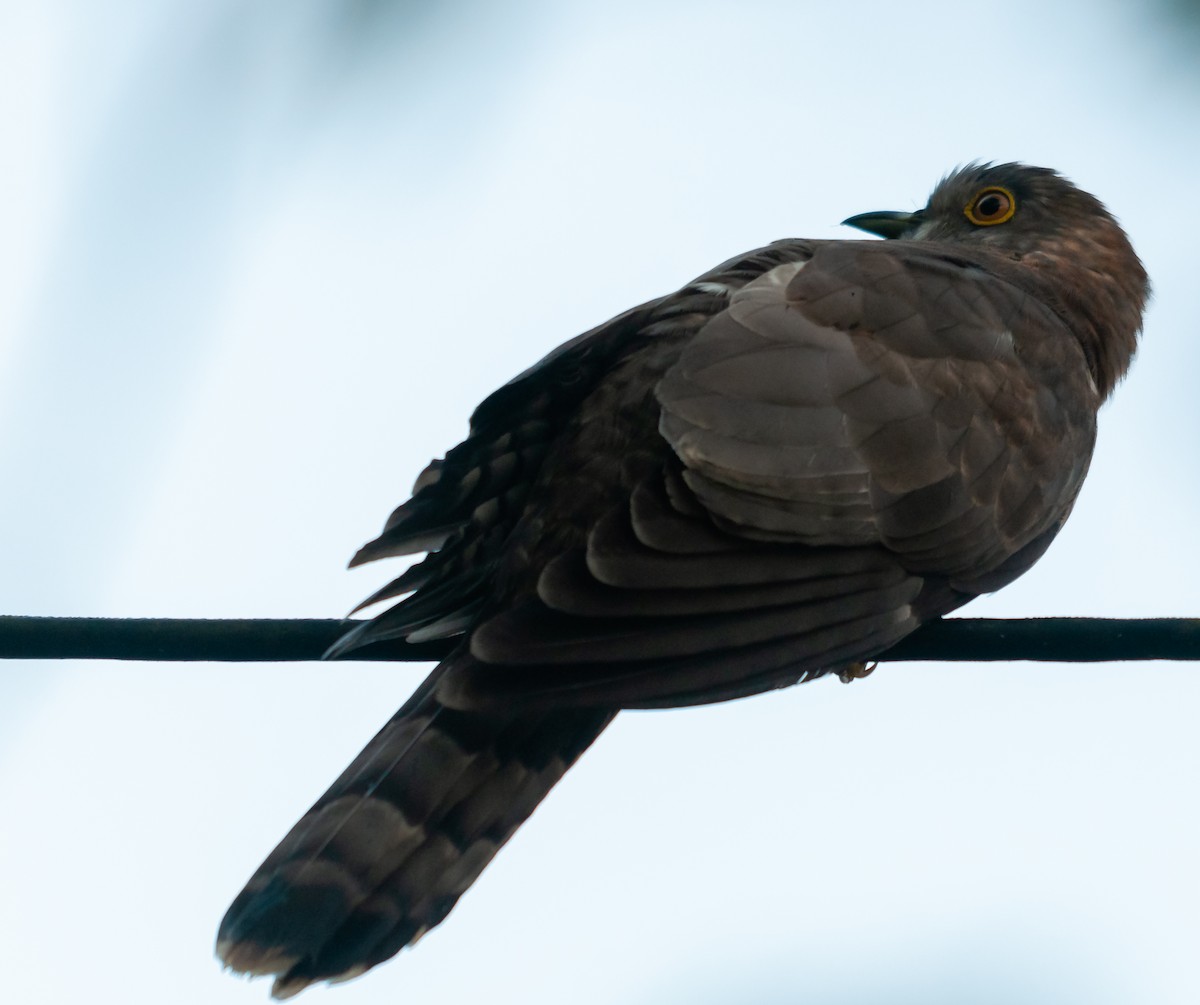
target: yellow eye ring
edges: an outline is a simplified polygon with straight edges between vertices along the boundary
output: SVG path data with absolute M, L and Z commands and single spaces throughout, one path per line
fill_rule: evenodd
M 964 214 L 971 223 L 978 226 L 992 226 L 1005 223 L 1013 217 L 1016 211 L 1016 199 L 1011 191 L 1001 186 L 989 186 L 980 190 L 964 208 Z

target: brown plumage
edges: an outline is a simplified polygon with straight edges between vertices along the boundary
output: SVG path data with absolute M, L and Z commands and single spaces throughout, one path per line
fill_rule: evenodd
M 445 660 L 256 871 L 220 925 L 217 953 L 235 971 L 278 974 L 274 994 L 283 998 L 318 980 L 352 977 L 385 960 L 435 926 L 572 763 L 621 709 L 713 702 L 797 683 L 869 660 L 921 625 L 1017 578 L 1043 553 L 1068 516 L 1092 456 L 1096 411 L 1131 362 L 1148 292 L 1146 274 L 1120 228 L 1099 202 L 1049 170 L 1010 165 L 972 165 L 945 179 L 917 214 L 866 214 L 848 221 L 888 241 L 782 241 L 723 264 L 672 295 L 638 307 L 564 345 L 479 405 L 468 438 L 421 474 L 413 494 L 354 562 L 429 550 L 430 555 L 369 600 L 409 596 L 343 638 L 330 655 L 345 658 L 364 648 L 443 639 Z

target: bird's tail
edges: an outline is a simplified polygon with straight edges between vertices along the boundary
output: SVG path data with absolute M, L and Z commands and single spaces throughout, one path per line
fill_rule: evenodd
M 590 709 L 532 712 L 458 710 L 444 706 L 436 697 L 438 681 L 450 668 L 443 663 L 266 858 L 228 910 L 218 931 L 217 954 L 230 969 L 254 975 L 277 974 L 272 995 L 285 999 L 317 981 L 349 979 L 388 959 L 442 921 L 463 893 L 571 765 L 609 723 L 615 712 Z

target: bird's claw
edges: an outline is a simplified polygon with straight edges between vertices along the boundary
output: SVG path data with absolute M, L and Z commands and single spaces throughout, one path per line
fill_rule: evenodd
M 842 683 L 849 684 L 854 680 L 867 677 L 879 666 L 877 661 L 864 662 L 859 661 L 843 666 L 837 671 L 837 675 Z

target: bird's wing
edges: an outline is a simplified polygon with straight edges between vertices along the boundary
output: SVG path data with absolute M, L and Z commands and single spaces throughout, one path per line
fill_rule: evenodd
M 688 340 L 656 387 L 660 434 L 671 450 L 588 526 L 586 543 L 544 558 L 535 589 L 488 613 L 470 637 L 476 670 L 455 677 L 461 703 L 494 694 L 580 704 L 671 705 L 718 700 L 776 687 L 876 654 L 928 619 L 1015 578 L 1040 555 L 1068 513 L 1091 457 L 1096 399 L 1078 343 L 1052 310 L 986 260 L 904 243 L 842 242 L 815 246 L 811 257 L 781 264 L 733 294 L 729 306 Z M 551 500 L 535 525 L 553 526 L 556 503 Z

